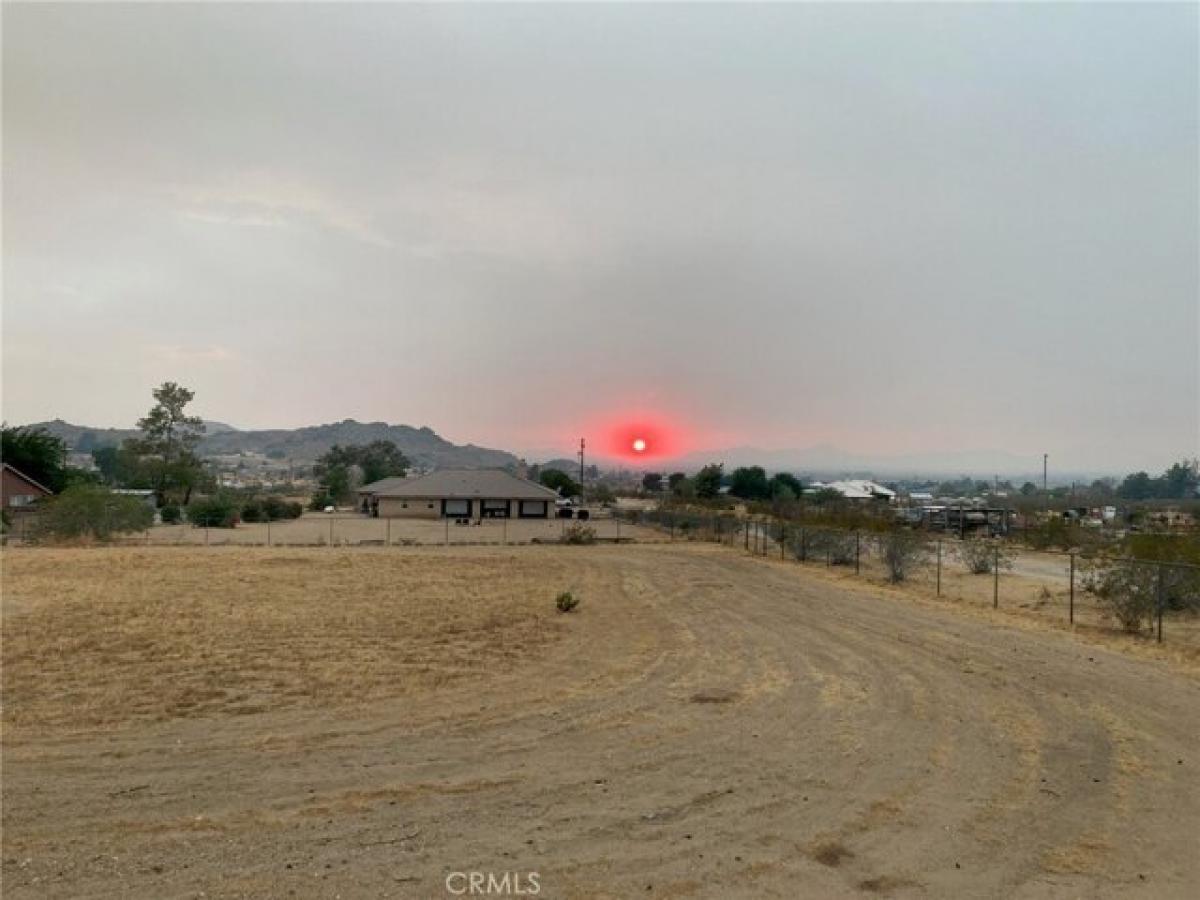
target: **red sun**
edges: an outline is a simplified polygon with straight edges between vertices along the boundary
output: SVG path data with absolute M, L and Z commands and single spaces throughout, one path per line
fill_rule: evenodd
M 640 465 L 672 459 L 686 453 L 690 443 L 682 428 L 661 414 L 643 412 L 631 414 L 627 412 L 598 417 L 586 424 L 586 432 L 594 437 L 595 443 L 589 442 L 599 457 Z

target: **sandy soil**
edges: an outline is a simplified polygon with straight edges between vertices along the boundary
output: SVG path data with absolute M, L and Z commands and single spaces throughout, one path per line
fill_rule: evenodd
M 1093 645 L 1076 635 L 930 602 L 796 565 L 700 545 L 285 551 L 312 563 L 272 564 L 283 550 L 10 551 L 5 554 L 4 892 L 7 897 L 450 897 L 444 881 L 451 872 L 536 873 L 544 897 L 1186 897 L 1200 880 L 1195 838 L 1200 820 L 1200 683 L 1190 669 Z M 199 710 L 171 704 L 173 685 L 197 669 L 233 669 L 255 687 L 253 710 L 240 700 Z M 434 612 L 454 596 L 483 597 L 500 572 L 519 586 L 497 598 L 494 615 L 473 600 L 459 611 L 458 654 L 429 653 L 445 635 Z M 296 691 L 297 658 L 322 667 L 344 653 L 358 672 L 356 696 L 331 688 Z M 394 578 L 390 606 L 373 614 L 350 599 L 346 572 Z M 133 711 L 95 701 L 65 662 L 82 651 L 104 695 L 129 696 Z M 75 647 L 82 629 L 138 638 L 108 656 Z M 196 641 L 155 637 L 181 604 Z M 584 604 L 569 617 L 545 612 L 562 585 L 579 593 Z M 407 686 L 397 663 L 421 654 L 433 675 Z M 295 584 L 277 594 L 251 589 L 270 565 Z M 82 728 L 67 713 L 104 709 Z M 340 585 L 341 592 L 305 596 L 308 585 Z M 169 564 L 188 573 L 153 588 Z M 512 653 L 502 648 L 532 629 L 534 636 Z M 86 611 L 101 589 L 110 595 L 94 615 Z M 41 657 L 45 684 L 32 689 Z M 357 649 L 376 635 L 370 655 Z

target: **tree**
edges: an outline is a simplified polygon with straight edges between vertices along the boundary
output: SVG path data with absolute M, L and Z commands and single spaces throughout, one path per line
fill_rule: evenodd
M 318 497 L 336 504 L 350 499 L 354 487 L 363 483 L 370 483 L 389 477 L 401 477 L 406 474 L 409 462 L 393 441 L 377 440 L 365 445 L 334 445 L 316 461 L 314 471 L 319 483 Z M 322 502 L 320 508 L 330 504 Z
M 137 424 L 143 436 L 126 442 L 148 471 L 159 505 L 165 505 L 168 491 L 182 492 L 182 501 L 185 505 L 203 476 L 203 466 L 194 451 L 205 431 L 203 421 L 198 417 L 187 415 L 184 408 L 195 398 L 192 391 L 173 382 L 166 382 L 152 392 L 156 403 Z
M 539 480 L 542 485 L 559 492 L 561 497 L 571 497 L 581 495 L 582 489 L 570 476 L 558 469 L 548 468 L 541 471 Z
M 643 489 L 649 492 L 657 492 L 661 490 L 662 482 L 663 477 L 661 473 L 653 472 L 648 472 L 643 476 L 642 481 Z
M 771 496 L 771 488 L 764 469 L 758 466 L 740 467 L 734 470 L 731 475 L 730 494 L 737 497 L 749 500 L 765 500 Z
M 361 468 L 364 483 L 371 483 L 389 477 L 401 477 L 406 474 L 409 462 L 394 442 L 387 440 L 376 440 L 362 448 L 356 461 Z
M 64 490 L 62 494 L 50 500 L 39 516 L 35 527 L 38 535 L 51 538 L 77 538 L 90 536 L 105 541 L 114 534 L 143 531 L 153 523 L 154 514 L 147 504 L 138 498 L 114 494 L 110 489 L 94 485 L 75 485 Z
M 799 498 L 803 495 L 803 485 L 799 479 L 788 473 L 780 472 L 771 477 L 769 484 L 771 497 L 778 500 L 793 500 Z M 790 496 L 785 496 L 784 491 L 790 492 Z
M 69 482 L 68 468 L 66 464 L 67 451 L 64 441 L 41 428 L 13 427 L 5 426 L 0 427 L 0 457 L 7 463 L 52 491 L 57 492 L 63 490 Z
M 1129 475 L 1123 480 L 1117 490 L 1118 496 L 1124 499 L 1135 500 L 1151 499 L 1155 492 L 1154 480 L 1144 470 Z
M 698 498 L 705 499 L 715 499 L 719 494 L 723 472 L 723 464 L 709 464 L 701 469 L 692 479 L 695 487 L 695 493 Z
M 1173 464 L 1158 481 L 1162 482 L 1159 497 L 1175 500 L 1192 498 L 1195 494 L 1197 486 L 1200 482 L 1200 461 L 1194 460 L 1186 460 Z
M 1026 481 L 1020 489 L 1020 493 L 1025 496 L 1031 496 L 1037 493 L 1038 489 L 1036 485 L 1030 481 Z
M 686 479 L 686 474 L 682 472 L 676 472 L 670 474 L 668 477 L 668 488 L 674 492 L 677 486 Z

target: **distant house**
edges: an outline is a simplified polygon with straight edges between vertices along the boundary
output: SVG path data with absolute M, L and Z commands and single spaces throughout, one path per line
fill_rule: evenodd
M 848 500 L 876 500 L 892 502 L 896 499 L 896 492 L 875 482 L 867 480 L 844 480 L 827 483 L 814 483 L 807 488 L 805 493 L 813 493 L 824 489 L 835 490 Z
M 552 518 L 558 495 L 555 491 L 500 469 L 438 470 L 416 478 L 388 478 L 359 488 L 360 507 L 374 515 L 387 518 L 411 517 L 416 518 Z
M 0 505 L 6 510 L 20 510 L 32 506 L 43 498 L 54 495 L 51 490 L 7 463 L 2 464 L 2 479 L 0 479 Z

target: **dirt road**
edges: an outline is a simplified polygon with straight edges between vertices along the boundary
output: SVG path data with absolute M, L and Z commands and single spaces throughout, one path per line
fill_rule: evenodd
M 1168 665 L 1091 646 L 1059 632 L 1038 632 L 833 584 L 790 565 L 707 545 L 453 550 L 479 557 L 573 553 L 573 587 L 584 601 L 556 639 L 532 657 L 427 692 L 346 705 L 173 720 L 81 734 L 8 735 L 4 763 L 4 892 L 6 897 L 452 897 L 452 873 L 510 873 L 528 891 L 533 872 L 542 897 L 1146 897 L 1191 897 L 1200 879 L 1200 680 Z

